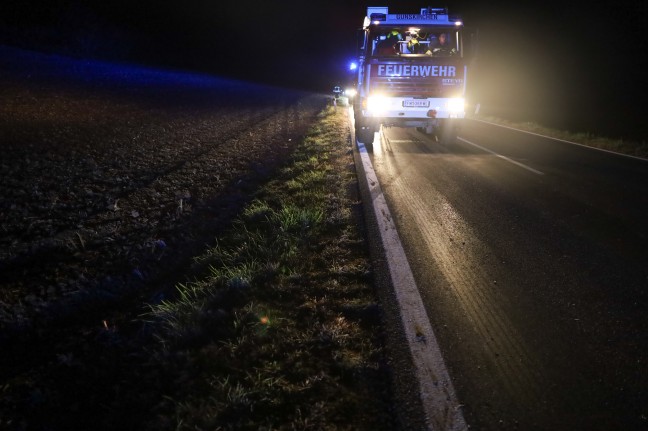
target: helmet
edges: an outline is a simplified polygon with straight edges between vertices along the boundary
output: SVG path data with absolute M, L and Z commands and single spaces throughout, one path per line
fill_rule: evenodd
M 389 39 L 394 38 L 397 40 L 402 40 L 402 36 L 397 28 L 393 28 L 390 32 L 387 33 L 387 38 Z

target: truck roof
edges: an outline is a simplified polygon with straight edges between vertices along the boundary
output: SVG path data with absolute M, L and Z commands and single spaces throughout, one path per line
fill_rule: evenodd
M 450 25 L 461 26 L 463 22 L 457 17 L 451 17 L 448 13 L 448 8 L 432 8 L 434 7 L 421 8 L 420 14 L 389 14 L 388 7 L 368 7 L 365 19 L 364 27 L 368 27 L 370 24 L 401 25 L 415 24 L 420 25 Z

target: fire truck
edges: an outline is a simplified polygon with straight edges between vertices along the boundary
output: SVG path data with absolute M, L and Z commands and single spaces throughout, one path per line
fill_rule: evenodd
M 356 88 L 357 94 L 354 103 L 355 133 L 357 141 L 365 145 L 367 151 L 372 151 L 375 132 L 379 131 L 380 127 L 405 127 L 416 128 L 419 132 L 432 135 L 439 141 L 449 143 L 456 139 L 457 129 L 465 115 L 465 102 L 467 67 L 464 57 L 463 34 L 463 22 L 457 17 L 449 16 L 447 8 L 426 7 L 414 14 L 390 14 L 387 7 L 368 7 L 367 14 L 358 35 L 358 62 Z

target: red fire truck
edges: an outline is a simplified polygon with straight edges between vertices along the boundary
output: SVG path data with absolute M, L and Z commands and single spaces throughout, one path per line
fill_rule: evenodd
M 424 133 L 431 134 L 443 142 L 452 143 L 456 138 L 456 132 L 460 122 L 465 115 L 464 109 L 466 88 L 467 66 L 464 58 L 463 35 L 463 24 L 460 19 L 449 15 L 447 8 L 423 8 L 417 14 L 390 14 L 387 7 L 368 7 L 362 28 L 359 32 L 358 44 L 357 93 L 354 103 L 355 133 L 357 141 L 364 144 L 368 151 L 373 151 L 374 134 L 381 127 L 413 127 Z

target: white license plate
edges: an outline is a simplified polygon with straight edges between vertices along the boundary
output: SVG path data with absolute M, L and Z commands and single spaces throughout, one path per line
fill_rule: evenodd
M 429 107 L 430 103 L 429 100 L 404 100 L 403 102 L 403 106 L 406 107 Z

